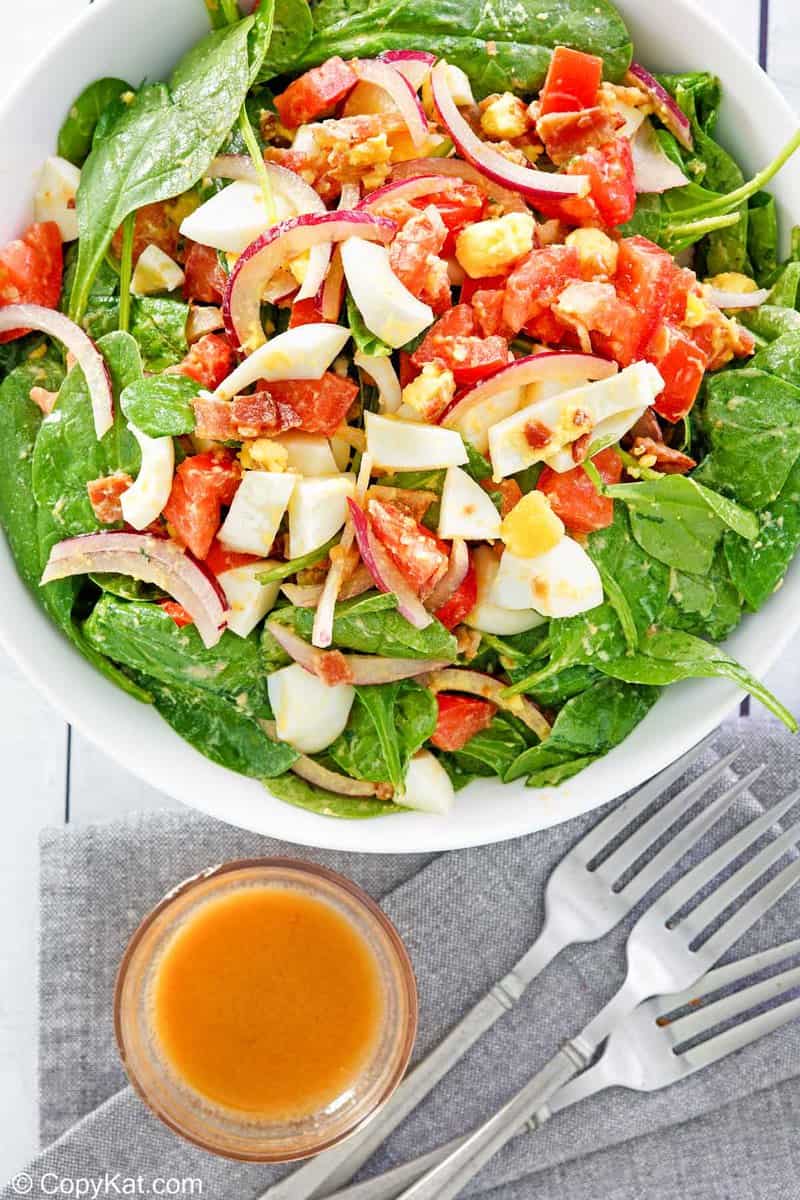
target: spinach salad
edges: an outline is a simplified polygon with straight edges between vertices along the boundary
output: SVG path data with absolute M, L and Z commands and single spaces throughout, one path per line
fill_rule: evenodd
M 234 0 L 206 0 L 211 30 L 162 83 L 100 78 L 75 99 L 39 179 L 31 227 L 0 252 L 0 516 L 20 574 L 75 649 L 214 762 L 263 782 L 277 797 L 325 815 L 359 818 L 411 809 L 447 813 L 457 789 L 480 777 L 556 786 L 609 752 L 645 717 L 666 685 L 693 677 L 730 678 L 796 730 L 795 718 L 718 643 L 778 588 L 800 543 L 800 233 L 781 262 L 776 205 L 766 186 L 800 142 L 800 136 L 751 181 L 715 137 L 722 84 L 707 72 L 655 77 L 635 62 L 627 28 L 608 0 L 554 0 L 543 15 L 526 0 L 507 7 L 417 0 L 264 0 L 243 17 Z

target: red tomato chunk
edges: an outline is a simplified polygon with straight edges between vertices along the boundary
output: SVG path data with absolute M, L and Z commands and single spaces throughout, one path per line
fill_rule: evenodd
M 536 487 L 547 495 L 553 510 L 562 520 L 570 533 L 587 533 L 607 527 L 613 522 L 613 500 L 598 494 L 594 484 L 581 466 L 560 474 L 547 467 L 543 469 Z M 592 461 L 606 484 L 619 483 L 622 475 L 622 461 L 612 447 L 594 456 Z
M 352 68 L 338 56 L 333 56 L 320 66 L 311 69 L 290 84 L 284 92 L 274 98 L 274 104 L 283 125 L 287 128 L 292 129 L 332 113 L 337 104 L 343 101 L 359 80 Z
M 53 222 L 32 224 L 20 238 L 10 242 L 0 250 L 0 307 L 18 304 L 33 304 L 52 309 L 58 308 L 63 274 L 63 255 L 59 226 Z M 0 333 L 0 344 L 23 336 L 29 331 L 25 328 Z
M 430 740 L 438 749 L 452 752 L 461 750 L 474 735 L 491 725 L 496 709 L 489 701 L 473 697 L 442 692 L 437 694 L 438 716 L 436 728 Z

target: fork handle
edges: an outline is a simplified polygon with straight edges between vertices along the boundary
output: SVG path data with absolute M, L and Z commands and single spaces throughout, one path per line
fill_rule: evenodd
M 539 1112 L 554 1094 L 588 1064 L 586 1056 L 569 1041 L 503 1108 L 471 1134 L 446 1158 L 400 1195 L 397 1200 L 452 1200 L 494 1155 L 514 1136 L 531 1113 Z

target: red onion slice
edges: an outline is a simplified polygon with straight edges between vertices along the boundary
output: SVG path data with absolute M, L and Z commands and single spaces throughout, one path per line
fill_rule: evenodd
M 372 532 L 366 513 L 352 500 L 348 500 L 357 543 L 363 561 L 380 592 L 394 594 L 397 599 L 399 612 L 415 627 L 421 629 L 432 623 L 433 619 Z
M 633 61 L 626 76 L 626 83 L 640 88 L 645 92 L 653 104 L 657 114 L 664 124 L 669 129 L 684 148 L 690 151 L 694 148 L 691 124 L 674 99 L 652 74 L 639 64 Z
M 393 64 L 379 59 L 354 59 L 350 64 L 359 79 L 372 84 L 385 91 L 397 108 L 416 148 L 422 146 L 428 138 L 428 122 L 423 108 L 417 96 L 415 88 L 405 75 Z
M 436 56 L 430 52 L 410 50 L 389 50 L 379 53 L 378 59 L 384 62 L 391 63 L 408 81 L 415 91 L 419 91 L 436 60 Z
M 422 158 L 398 163 L 392 167 L 392 180 L 405 180 L 426 175 L 446 176 L 476 185 L 491 199 L 498 203 L 507 211 L 529 212 L 528 206 L 517 192 L 504 187 L 485 176 L 470 163 L 457 158 Z
M 84 374 L 91 401 L 96 435 L 99 441 L 112 426 L 114 417 L 113 394 L 110 379 L 104 358 L 87 334 L 76 324 L 63 314 L 55 310 L 32 304 L 0 306 L 0 334 L 21 328 L 36 330 L 52 337 L 63 344 L 74 357 Z
M 440 424 L 453 429 L 464 416 L 486 400 L 499 393 L 533 383 L 573 376 L 578 380 L 591 381 L 606 379 L 617 373 L 619 369 L 616 363 L 594 355 L 553 351 L 523 357 L 503 368 L 471 390 L 446 413 Z
M 205 646 L 209 649 L 219 642 L 226 625 L 227 602 L 219 583 L 195 558 L 171 540 L 150 535 L 126 532 L 99 532 L 72 537 L 57 544 L 52 549 L 41 580 L 43 585 L 55 580 L 91 572 L 109 572 L 122 574 L 157 585 L 182 605 L 191 616 Z
M 365 196 L 357 208 L 377 213 L 385 201 L 396 202 L 405 201 L 410 202 L 428 195 L 457 190 L 462 180 L 445 174 L 424 174 L 410 178 L 393 180 Z
M 538 197 L 559 198 L 587 194 L 590 182 L 586 176 L 542 172 L 513 163 L 476 135 L 459 111 L 452 97 L 447 74 L 447 64 L 441 59 L 432 70 L 431 79 L 434 103 L 442 123 L 450 135 L 459 153 L 487 177 L 504 186 L 515 189 L 534 203 Z
M 323 789 L 336 794 L 364 798 L 376 795 L 378 785 L 367 781 L 360 781 L 327 769 L 308 756 L 300 755 L 291 767 L 291 771 L 307 781 Z M 274 741 L 278 740 L 276 722 L 260 719 L 258 723 L 267 735 Z
M 445 575 L 428 598 L 425 603 L 429 611 L 436 612 L 447 603 L 462 584 L 469 570 L 470 562 L 468 546 L 462 538 L 455 537 L 452 544 L 449 567 Z
M 368 655 L 342 654 L 314 647 L 278 621 L 271 620 L 265 625 L 270 633 L 292 659 L 310 673 L 325 681 L 327 673 L 325 663 L 334 654 L 339 664 L 344 660 L 349 676 L 347 680 L 337 680 L 360 686 L 367 686 L 393 682 L 436 671 L 448 666 L 447 661 L 396 658 Z
M 260 317 L 261 300 L 267 284 L 282 264 L 317 245 L 342 241 L 352 236 L 387 244 L 396 232 L 395 223 L 361 211 L 337 212 L 301 215 L 274 225 L 247 247 L 237 261 L 227 283 L 223 307 L 227 332 L 235 344 L 250 353 L 267 341 Z
M 286 583 L 280 588 L 295 607 L 312 608 L 316 607 L 323 593 L 324 584 L 310 585 L 302 585 Z M 360 564 L 339 591 L 338 599 L 343 600 L 353 598 L 362 594 L 373 587 L 372 577 L 364 566 Z
M 769 289 L 761 289 L 751 292 L 743 292 L 739 293 L 725 291 L 712 287 L 709 298 L 719 309 L 746 309 L 759 307 L 769 299 Z
M 515 715 L 537 734 L 542 742 L 550 736 L 551 728 L 549 723 L 534 703 L 524 696 L 506 697 L 502 694 L 506 686 L 501 681 L 479 672 L 451 668 L 435 672 L 427 681 L 427 686 L 435 693 L 441 691 L 457 691 L 476 695 L 495 704 L 500 708 Z

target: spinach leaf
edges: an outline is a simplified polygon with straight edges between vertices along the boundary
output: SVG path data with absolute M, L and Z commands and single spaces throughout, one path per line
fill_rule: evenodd
M 749 364 L 754 369 L 761 370 L 800 389 L 800 330 L 786 333 L 759 351 Z
M 670 599 L 660 619 L 662 626 L 721 641 L 740 623 L 742 612 L 742 598 L 731 577 L 723 547 L 719 545 L 710 570 L 702 575 L 689 574 L 674 570 L 670 574 Z M 724 537 L 737 536 L 729 533 Z M 742 543 L 749 546 L 753 543 Z
M 470 477 L 477 482 L 482 482 L 492 477 L 492 466 L 488 459 L 483 455 L 466 439 L 462 438 L 463 444 L 468 457 L 468 461 L 463 468 Z
M 127 215 L 146 204 L 178 196 L 196 183 L 218 150 L 237 117 L 253 78 L 249 39 L 254 22 L 252 16 L 232 26 L 211 33 L 185 56 L 173 73 L 170 83 L 144 86 L 104 139 L 94 146 L 84 165 L 76 202 L 80 235 L 78 260 L 70 305 L 72 318 L 79 321 L 87 307 L 91 285 L 114 234 Z
M 780 271 L 771 288 L 767 303 L 773 306 L 781 308 L 798 309 L 798 291 L 800 287 L 800 262 L 789 261 Z
M 339 541 L 339 535 L 337 534 L 315 550 L 303 555 L 278 564 L 258 574 L 257 578 L 259 583 L 266 584 L 272 582 L 279 582 L 294 574 L 298 571 L 307 569 L 324 561 L 330 551 Z
M 34 494 L 39 507 L 39 524 L 44 558 L 56 542 L 71 535 L 101 529 L 88 498 L 87 483 L 120 470 L 136 477 L 140 463 L 140 451 L 119 408 L 119 397 L 124 388 L 142 377 L 141 359 L 135 341 L 127 334 L 115 331 L 99 340 L 98 347 L 104 355 L 112 380 L 115 402 L 115 419 L 111 428 L 99 442 L 96 437 L 90 399 L 83 373 L 77 365 L 65 379 L 53 411 L 43 420 L 34 447 L 32 477 Z
M 503 777 L 514 761 L 529 748 L 530 743 L 513 719 L 503 714 L 497 714 L 487 728 L 473 735 L 461 750 L 451 756 L 461 773 L 472 777 Z
M 402 812 L 403 810 L 393 803 L 372 798 L 357 798 L 340 795 L 317 787 L 290 773 L 270 780 L 266 786 L 269 792 L 286 802 L 320 815 L 348 819 L 362 819 Z
M 605 494 L 625 503 L 628 507 L 633 535 L 641 547 L 652 557 L 665 564 L 690 573 L 702 573 L 710 568 L 716 545 L 726 527 L 732 528 L 743 537 L 751 539 L 757 535 L 758 525 L 755 515 L 687 476 L 674 475 L 636 483 L 612 485 L 604 488 Z
M 527 688 L 526 692 L 541 706 L 549 708 L 558 708 L 567 701 L 583 692 L 603 677 L 593 666 L 582 664 L 567 667 Z
M 394 596 L 373 593 L 337 604 L 333 628 L 333 642 L 338 648 L 384 656 L 455 661 L 457 654 L 456 639 L 436 620 L 422 630 L 417 629 L 398 613 Z M 304 638 L 310 641 L 314 619 L 314 610 L 288 606 L 272 612 L 271 619 L 287 625 Z M 265 627 L 262 636 L 262 654 L 268 669 L 287 663 L 287 657 Z
M 232 700 L 204 689 L 173 683 L 166 684 L 151 678 L 146 678 L 157 711 L 179 735 L 212 761 L 239 774 L 263 780 L 285 773 L 299 756 L 289 745 L 271 740 L 255 719 L 244 711 Z
M 771 342 L 787 333 L 800 330 L 800 312 L 792 309 L 766 304 L 754 310 L 743 310 L 737 319 L 758 337 Z
M 85 637 L 92 646 L 112 660 L 170 686 L 194 688 L 225 696 L 236 702 L 243 712 L 259 715 L 266 712 L 266 685 L 260 661 L 258 642 L 254 637 L 241 638 L 227 630 L 217 645 L 210 649 L 204 647 L 194 626 L 179 628 L 159 605 L 145 602 L 123 600 L 107 591 L 99 600 L 83 626 Z
M 181 301 L 165 297 L 143 297 L 132 300 L 130 331 L 140 348 L 145 369 L 156 374 L 180 362 L 188 352 L 186 329 L 189 307 Z
M 402 794 L 406 769 L 412 756 L 435 731 L 438 710 L 435 698 L 429 690 L 410 680 L 396 683 L 356 688 L 356 698 L 346 729 L 327 752 L 339 767 L 354 778 L 391 783 L 397 794 Z
M 776 203 L 771 194 L 760 192 L 750 199 L 749 211 L 747 251 L 755 278 L 762 285 L 774 274 L 778 265 L 778 223 Z
M 320 63 L 332 55 L 370 57 L 389 48 L 429 50 L 466 70 L 479 99 L 491 92 L 510 89 L 525 92 L 538 91 L 544 81 L 552 49 L 562 43 L 603 57 L 606 76 L 617 81 L 629 66 L 632 50 L 630 38 L 621 16 L 607 0 L 553 0 L 544 11 L 531 0 L 504 0 L 489 7 L 476 0 L 445 0 L 433 6 L 426 0 L 322 0 L 311 8 L 314 35 L 291 66 L 298 71 Z M 488 56 L 486 48 L 488 42 L 495 43 L 495 52 Z
M 726 653 L 722 647 L 707 642 L 681 631 L 663 629 L 644 636 L 638 654 L 630 655 L 611 662 L 598 662 L 598 669 L 611 677 L 631 683 L 662 686 L 690 678 L 726 677 L 732 680 L 759 700 L 793 732 L 797 732 L 798 724 L 792 714 L 744 667 Z
M 760 527 L 758 537 L 752 542 L 745 542 L 734 534 L 725 534 L 724 549 L 733 582 L 751 610 L 758 610 L 780 584 L 800 544 L 800 460 L 794 467 L 776 500 L 759 513 Z
M 695 473 L 695 478 L 726 491 L 743 504 L 757 510 L 772 502 L 780 493 L 800 452 L 800 387 L 753 367 L 723 371 L 709 379 L 705 389 L 705 424 L 711 452 Z
M 362 315 L 349 291 L 346 295 L 347 322 L 358 351 L 363 354 L 374 357 L 391 355 L 393 349 L 385 343 L 366 326 Z
M 103 112 L 125 94 L 134 91 L 124 80 L 107 77 L 98 80 L 89 85 L 74 101 L 58 133 L 57 154 L 80 167 L 89 153 L 97 124 Z
M 271 41 L 259 73 L 259 80 L 270 80 L 275 76 L 291 71 L 309 44 L 313 35 L 313 22 L 310 7 L 306 0 L 276 0 Z
M 527 784 L 534 787 L 554 785 L 576 774 L 624 740 L 638 723 L 643 719 L 658 697 L 660 691 L 654 687 L 625 685 L 613 679 L 604 679 L 566 703 L 556 718 L 550 737 L 546 741 L 523 752 L 511 765 L 503 779 L 508 782 L 527 775 Z
M 195 416 L 192 401 L 197 395 L 198 388 L 196 382 L 185 376 L 175 374 L 148 377 L 137 381 L 127 387 L 123 392 L 120 399 L 122 410 L 129 421 L 148 437 L 177 436 L 193 432 L 195 425 Z
M 0 383 L 16 368 L 27 363 L 31 356 L 34 356 L 34 362 L 40 361 L 45 356 L 51 360 L 55 357 L 50 351 L 50 346 L 40 335 L 32 333 L 24 337 L 0 344 Z M 55 356 L 60 359 L 60 355 Z

